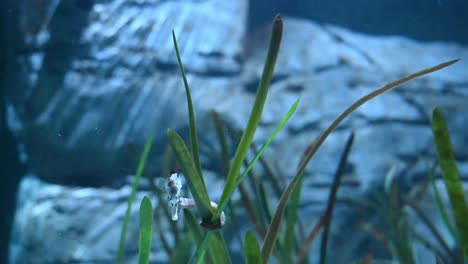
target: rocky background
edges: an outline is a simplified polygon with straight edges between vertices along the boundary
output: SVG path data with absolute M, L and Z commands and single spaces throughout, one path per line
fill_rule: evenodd
M 127 195 L 126 176 L 134 172 L 136 166 L 129 147 L 141 149 L 150 131 L 155 130 L 157 134 L 151 157 L 151 173 L 160 176 L 167 128 L 175 129 L 184 135 L 187 130 L 185 95 L 172 46 L 171 29 L 175 29 L 192 90 L 200 137 L 206 147 L 203 152 L 203 166 L 211 176 L 208 187 L 215 200 L 222 182 L 216 158 L 209 154 L 217 147 L 210 112 L 214 108 L 234 128 L 240 129 L 244 127 L 261 73 L 271 19 L 278 10 L 286 14 L 285 31 L 274 80 L 255 143 L 262 144 L 295 100 L 299 98 L 301 103 L 293 118 L 265 156 L 274 166 L 275 172 L 285 182 L 291 177 L 306 145 L 352 102 L 367 92 L 405 74 L 454 58 L 463 58 L 456 65 L 406 85 L 364 106 L 331 135 L 308 169 L 304 184 L 301 213 L 306 219 L 315 219 L 323 209 L 338 157 L 350 132 L 355 130 L 356 138 L 341 195 L 359 197 L 382 185 L 384 177 L 390 170 L 394 171 L 403 190 L 410 192 L 427 174 L 427 168 L 434 156 L 428 117 L 435 106 L 440 107 L 447 116 L 463 178 L 468 176 L 468 137 L 464 131 L 467 123 L 468 69 L 468 40 L 460 29 L 467 25 L 468 8 L 457 2 L 435 1 L 421 9 L 406 9 L 386 20 L 382 12 L 388 7 L 354 3 L 346 8 L 338 3 L 309 6 L 306 1 L 151 1 L 129 0 L 98 1 L 84 0 L 40 1 L 22 0 L 3 11 L 4 59 L 9 62 L 3 68 L 3 122 L 8 128 L 2 136 L 2 175 L 7 178 L 5 206 L 6 226 L 13 213 L 16 183 L 24 173 L 20 164 L 24 164 L 28 173 L 19 189 L 10 247 L 10 263 L 61 263 L 65 262 L 108 263 L 115 257 L 116 243 Z M 343 205 L 338 210 L 341 214 L 333 235 L 334 248 L 342 253 L 334 261 L 344 261 L 359 255 L 356 248 L 368 242 L 365 237 L 345 235 L 340 231 L 357 217 Z M 168 256 L 155 254 L 154 261 L 165 261 Z M 129 248 L 129 264 L 137 252 Z M 421 248 L 420 255 L 423 260 L 429 254 Z M 157 253 L 161 246 L 156 240 L 153 248 Z M 450 14 L 450 19 L 443 20 L 444 14 Z M 434 210 L 428 202 L 427 211 Z

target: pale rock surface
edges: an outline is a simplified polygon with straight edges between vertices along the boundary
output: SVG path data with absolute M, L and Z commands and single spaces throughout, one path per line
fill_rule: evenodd
M 200 115 L 206 114 L 209 108 L 227 98 L 235 90 L 242 89 L 236 74 L 240 73 L 242 46 L 247 8 L 247 1 L 117 1 L 97 1 L 88 13 L 69 1 L 60 1 L 49 24 L 50 39 L 39 51 L 20 58 L 24 69 L 23 87 L 11 90 L 10 112 L 11 128 L 24 144 L 30 167 L 43 179 L 59 183 L 94 185 L 108 185 L 121 181 L 125 174 L 133 172 L 133 165 L 129 145 L 142 148 L 151 131 L 156 131 L 156 152 L 161 154 L 166 143 L 166 132 L 168 128 L 184 133 L 188 128 L 185 93 L 173 46 L 171 29 L 176 32 L 183 62 L 188 73 L 195 105 Z M 150 162 L 160 166 L 160 156 L 153 155 Z
M 86 188 L 64 186 L 46 183 L 33 176 L 27 176 L 23 180 L 20 187 L 14 229 L 12 233 L 12 242 L 10 246 L 10 263 L 113 263 L 117 255 L 120 233 L 127 206 L 127 201 L 132 187 L 126 186 L 119 189 L 104 188 L 98 189 L 90 187 Z M 126 263 L 136 263 L 138 259 L 139 222 L 138 218 L 139 202 L 149 192 L 139 192 L 136 196 L 135 203 L 132 208 L 126 242 Z M 152 261 L 167 261 L 167 255 L 163 253 L 161 242 L 154 236 L 152 243 Z M 153 208 L 159 207 L 159 202 L 152 199 Z

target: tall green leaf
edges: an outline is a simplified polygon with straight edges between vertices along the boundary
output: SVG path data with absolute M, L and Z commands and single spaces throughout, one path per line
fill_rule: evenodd
M 273 141 L 279 133 L 284 127 L 292 116 L 297 108 L 300 100 L 296 100 L 294 104 L 291 107 L 278 125 L 270 136 L 262 146 L 254 158 L 247 166 L 244 172 L 238 177 L 236 187 L 232 190 L 234 190 L 247 175 L 253 167 L 255 163 L 259 160 L 262 155 Z M 229 196 L 233 193 L 231 192 Z
M 214 221 L 218 220 L 222 211 L 220 208 L 224 208 L 229 200 L 230 195 L 236 187 L 238 177 L 242 164 L 249 149 L 249 147 L 253 139 L 256 129 L 259 123 L 269 88 L 272 79 L 277 57 L 279 51 L 283 28 L 283 24 L 281 16 L 277 15 L 274 20 L 271 38 L 263 73 L 260 82 L 254 104 L 247 125 L 236 152 L 227 177 L 225 186 L 220 201 L 220 206 L 211 219 Z
M 248 230 L 246 233 L 244 243 L 244 254 L 246 259 L 246 263 L 249 264 L 260 264 L 264 263 L 262 261 L 260 249 L 256 238 L 254 233 L 252 231 Z
M 273 141 L 279 133 L 284 127 L 292 116 L 299 104 L 299 100 L 296 100 L 295 102 L 288 111 L 281 121 L 267 140 L 257 153 L 252 161 L 248 163 L 244 172 L 238 177 L 237 182 L 234 188 L 230 190 L 228 195 L 228 199 L 230 198 L 234 191 L 240 184 L 245 178 L 253 167 L 254 164 L 259 160 L 261 156 Z M 217 211 L 221 212 L 226 208 L 227 203 L 220 203 L 218 206 Z
M 272 221 L 267 232 L 262 249 L 262 256 L 265 263 L 267 263 L 272 251 L 274 243 L 275 243 L 282 220 L 284 211 L 286 207 L 287 201 L 292 191 L 301 178 L 308 163 L 312 158 L 331 132 L 349 115 L 366 102 L 381 94 L 399 86 L 411 80 L 432 72 L 439 70 L 457 62 L 459 60 L 456 59 L 428 68 L 406 76 L 395 81 L 388 83 L 364 96 L 355 102 L 333 121 L 331 125 L 324 131 L 310 147 L 307 155 L 298 170 L 296 174 L 283 193 Z
M 338 167 L 334 176 L 334 180 L 331 188 L 328 200 L 326 211 L 325 223 L 323 232 L 322 237 L 320 255 L 320 259 L 319 263 L 324 264 L 326 263 L 327 251 L 327 247 L 329 235 L 330 228 L 333 212 L 334 206 L 335 206 L 338 189 L 341 183 L 341 181 L 347 162 L 348 158 L 354 139 L 354 131 L 349 137 L 346 143 L 345 148 L 342 154 L 339 162 Z
M 442 199 L 439 190 L 436 185 L 434 174 L 431 172 L 429 176 L 430 176 L 430 183 L 432 187 L 434 194 L 434 195 L 438 210 L 439 211 L 441 215 L 445 225 L 450 233 L 455 242 L 456 239 L 457 241 L 456 233 L 455 229 L 450 221 L 449 217 L 442 201 Z
M 222 118 L 216 111 L 212 110 L 211 113 L 216 130 L 218 140 L 220 147 L 219 160 L 222 165 L 222 175 L 227 176 L 228 170 L 229 172 L 230 162 L 229 149 L 228 145 L 225 131 L 226 127 L 224 122 Z M 234 230 L 235 235 L 240 245 L 243 245 L 242 237 L 240 233 L 240 227 L 238 221 L 235 216 L 235 207 L 232 201 L 229 201 L 228 204 L 229 209 L 227 213 L 231 223 Z
M 174 31 L 172 31 L 173 41 L 174 46 L 180 70 L 183 78 L 186 95 L 187 101 L 188 110 L 189 118 L 190 136 L 191 148 L 194 162 L 199 174 L 202 175 L 201 162 L 200 163 L 199 152 L 197 134 L 196 123 L 194 111 L 191 96 L 189 85 L 186 76 L 184 68 L 182 62 L 176 38 Z
M 336 201 L 337 192 L 340 185 L 342 176 L 346 165 L 348 156 L 350 152 L 354 139 L 354 131 L 348 139 L 346 143 L 338 165 L 330 191 L 327 205 L 325 210 L 311 230 L 309 234 L 306 238 L 302 245 L 298 256 L 294 263 L 298 264 L 302 262 L 306 256 L 312 243 L 318 234 L 322 227 L 325 227 L 323 232 L 321 248 L 320 253 L 320 263 L 324 263 L 326 260 L 326 245 L 328 238 L 328 230 L 332 217 L 333 208 Z
M 142 200 L 140 206 L 140 228 L 139 251 L 139 255 L 138 260 L 139 258 L 138 264 L 148 264 L 151 251 L 152 233 L 153 218 L 153 214 L 152 205 L 150 200 L 146 195 Z
M 461 181 L 455 159 L 452 145 L 446 122 L 440 110 L 436 108 L 433 112 L 432 119 L 432 129 L 434 136 L 434 140 L 443 177 L 455 218 L 455 222 L 459 233 L 459 241 L 460 245 L 463 250 L 465 257 L 468 257 L 468 210 Z
M 119 246 L 118 253 L 116 261 L 117 264 L 121 264 L 123 262 L 126 234 L 130 217 L 132 205 L 135 198 L 137 189 L 139 185 L 139 181 L 144 170 L 147 159 L 151 149 L 152 143 L 154 139 L 155 134 L 153 131 L 150 135 L 146 143 L 142 154 L 140 158 L 137 170 L 132 187 L 131 193 L 128 199 L 127 208 L 123 222 L 122 228 L 119 241 Z

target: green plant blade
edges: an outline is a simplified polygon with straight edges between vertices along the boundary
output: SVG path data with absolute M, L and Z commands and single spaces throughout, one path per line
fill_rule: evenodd
M 277 15 L 274 20 L 271 38 L 261 80 L 260 81 L 253 107 L 245 130 L 235 154 L 227 177 L 225 186 L 219 203 L 224 209 L 230 196 L 236 187 L 237 180 L 242 164 L 249 149 L 249 147 L 253 139 L 256 129 L 259 123 L 270 85 L 271 83 L 282 36 L 283 24 L 281 16 Z M 217 210 L 211 219 L 214 221 L 218 220 L 221 214 L 222 210 Z
M 213 210 L 210 203 L 210 199 L 205 185 L 202 177 L 199 173 L 193 160 L 190 155 L 188 150 L 180 136 L 174 131 L 169 129 L 167 133 L 168 135 L 169 141 L 184 171 L 186 181 L 192 195 L 197 206 L 198 211 L 202 219 L 211 219 L 212 214 Z
M 220 148 L 219 159 L 220 163 L 222 164 L 221 168 L 222 174 L 226 177 L 229 170 L 230 164 L 229 148 L 226 136 L 226 126 L 221 116 L 214 110 L 212 110 L 211 113 L 215 127 L 218 140 Z M 235 215 L 235 207 L 232 201 L 228 201 L 228 206 L 227 204 L 228 209 L 227 216 L 232 224 L 234 230 L 235 236 L 239 243 L 239 245 L 243 246 L 242 236 L 240 232 L 240 228 L 239 223 Z
M 440 213 L 445 225 L 450 233 L 455 242 L 457 240 L 456 233 L 455 229 L 449 219 L 446 209 L 443 204 L 441 196 L 439 190 L 436 185 L 435 180 L 434 174 L 430 172 L 430 183 L 433 190 L 436 203 L 439 213 Z
M 460 247 L 462 248 L 465 256 L 468 257 L 468 210 L 461 181 L 455 159 L 452 145 L 446 122 L 440 110 L 436 108 L 433 112 L 432 119 L 432 128 L 434 136 L 434 140 L 443 177 L 455 218 L 455 222 L 458 230 Z
M 247 175 L 253 167 L 255 163 L 259 160 L 262 155 L 273 141 L 281 130 L 282 130 L 292 116 L 295 111 L 297 108 L 299 103 L 299 99 L 295 101 L 295 102 L 290 108 L 287 113 L 275 129 L 272 134 L 267 140 L 263 146 L 260 149 L 254 158 L 248 165 L 244 172 L 240 175 L 237 181 L 236 187 Z
M 338 189 L 341 183 L 341 181 L 348 159 L 349 154 L 354 140 L 354 131 L 349 137 L 347 141 L 339 162 L 337 170 L 335 174 L 333 183 L 330 192 L 327 205 L 326 212 L 325 223 L 323 232 L 322 237 L 320 253 L 320 259 L 319 263 L 324 264 L 326 263 L 327 251 L 327 247 L 330 228 L 331 221 L 332 219 L 334 206 L 335 206 Z
M 190 89 L 180 55 L 176 38 L 174 31 L 172 31 L 173 41 L 174 46 L 179 66 L 183 79 L 186 94 L 188 110 L 189 117 L 190 137 L 191 147 L 193 158 L 195 164 L 199 174 L 202 175 L 201 162 L 200 163 L 198 142 L 196 124 L 194 110 L 191 97 Z
M 259 245 L 256 238 L 254 233 L 252 231 L 248 230 L 246 233 L 244 241 L 244 254 L 246 259 L 246 263 L 249 264 L 262 264 L 261 252 L 260 251 Z
M 144 170 L 146 163 L 148 157 L 151 149 L 152 143 L 154 139 L 155 134 L 153 131 L 145 144 L 144 149 L 139 161 L 137 170 L 132 187 L 130 195 L 128 199 L 127 207 L 123 223 L 119 241 L 119 246 L 118 253 L 116 261 L 117 264 L 121 264 L 123 262 L 126 234 L 130 217 L 132 205 L 134 201 L 136 194 L 137 189 L 139 185 L 139 181 Z
M 146 195 L 141 202 L 140 207 L 140 234 L 139 247 L 139 251 L 138 264 L 148 264 L 151 251 L 152 233 L 153 218 L 153 214 L 152 205 L 150 200 Z
M 326 259 L 324 255 L 327 250 L 323 243 L 327 243 L 328 236 L 328 232 L 327 227 L 331 221 L 333 209 L 336 202 L 336 197 L 338 189 L 340 185 L 342 176 L 347 160 L 349 154 L 354 140 L 354 131 L 350 136 L 347 141 L 339 162 L 337 170 L 334 176 L 334 178 L 330 192 L 326 209 L 312 229 L 304 242 L 301 247 L 299 255 L 295 261 L 296 264 L 301 263 L 304 259 L 312 243 L 315 239 L 319 232 L 324 226 L 320 256 L 320 263 L 324 263 Z
M 239 177 L 234 189 L 230 191 L 227 202 L 234 191 L 240 184 L 244 178 L 245 178 L 252 168 L 254 164 L 261 156 L 274 139 L 283 128 L 292 116 L 299 104 L 299 100 L 296 101 L 283 118 L 272 134 L 267 140 L 257 153 L 253 160 L 248 164 L 246 169 L 240 177 Z M 222 212 L 225 208 L 228 203 L 222 204 L 218 205 L 217 211 Z M 260 226 L 257 225 L 256 227 L 259 231 Z M 249 206 L 250 203 L 246 203 L 246 207 Z M 254 213 L 249 215 L 254 216 Z M 260 232 L 261 235 L 264 232 Z M 245 198 L 245 195 L 242 196 Z
M 267 232 L 264 243 L 262 247 L 262 257 L 264 262 L 267 263 L 272 251 L 274 243 L 276 240 L 281 223 L 283 215 L 287 202 L 292 191 L 301 178 L 308 163 L 312 158 L 331 132 L 350 114 L 366 102 L 378 96 L 411 80 L 446 67 L 457 62 L 460 59 L 456 59 L 428 68 L 406 76 L 395 81 L 389 83 L 377 89 L 362 97 L 345 110 L 342 114 L 335 119 L 332 123 L 308 148 L 306 157 L 300 166 L 296 174 L 286 188 L 281 197 L 275 214 Z
M 265 151 L 284 127 L 292 116 L 297 108 L 300 100 L 296 100 L 295 102 L 288 111 L 281 121 L 267 140 L 257 153 L 254 158 L 247 166 L 245 170 L 238 178 L 235 187 L 231 189 L 229 193 L 226 201 L 228 201 L 231 196 L 234 192 L 234 191 L 245 178 L 253 167 L 254 165 L 260 158 Z M 220 203 L 215 213 L 219 211 L 219 215 L 225 208 L 228 203 Z

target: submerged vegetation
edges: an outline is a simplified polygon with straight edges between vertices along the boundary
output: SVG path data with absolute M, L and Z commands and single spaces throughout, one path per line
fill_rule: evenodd
M 279 15 L 274 19 L 270 42 L 262 76 L 246 128 L 242 133 L 234 157 L 230 160 L 226 135 L 221 132 L 217 133 L 221 149 L 220 157 L 226 176 L 224 188 L 218 206 L 214 208 L 206 187 L 200 160 L 195 117 L 189 86 L 179 52 L 176 38 L 173 32 L 173 41 L 187 96 L 190 131 L 190 148 L 187 147 L 181 137 L 172 129 L 167 132 L 170 145 L 169 153 L 174 153 L 187 181 L 187 185 L 197 209 L 197 213 L 201 220 L 200 224 L 192 211 L 184 209 L 184 228 L 170 221 L 170 230 L 174 236 L 174 243 L 169 243 L 161 229 L 161 216 L 154 219 L 153 214 L 164 214 L 169 219 L 171 214 L 167 208 L 160 207 L 152 209 L 150 200 L 146 198 L 141 202 L 140 213 L 140 263 L 148 263 L 152 235 L 157 234 L 172 263 L 231 263 L 231 257 L 222 232 L 224 228 L 219 218 L 226 211 L 227 221 L 232 228 L 244 251 L 245 263 L 269 263 L 272 256 L 280 263 L 309 263 L 309 249 L 316 236 L 322 231 L 319 261 L 326 264 L 328 236 L 338 189 L 348 156 L 352 148 L 354 134 L 350 135 L 339 160 L 325 211 L 309 231 L 304 230 L 304 224 L 298 216 L 301 188 L 305 169 L 317 151 L 333 130 L 349 115 L 359 107 L 368 101 L 411 80 L 446 67 L 458 61 L 453 60 L 422 70 L 386 84 L 364 96 L 350 106 L 320 135 L 311 141 L 305 149 L 295 175 L 284 190 L 266 161 L 261 158 L 262 154 L 293 115 L 299 101 L 294 103 L 263 146 L 258 150 L 251 144 L 261 116 L 272 78 L 281 41 L 283 28 L 282 19 Z M 447 248 L 448 252 L 442 252 L 434 244 L 434 256 L 439 261 L 445 263 L 468 256 L 468 213 L 447 130 L 439 110 L 434 110 L 432 125 L 439 159 L 455 217 L 456 228 L 450 227 L 457 242 L 457 249 Z M 383 208 L 393 229 L 391 235 L 383 234 L 379 237 L 383 241 L 387 241 L 392 255 L 403 263 L 414 263 L 411 246 L 409 227 L 405 224 L 401 206 L 385 202 L 390 200 L 396 189 L 392 187 L 389 193 L 390 199 L 382 198 L 376 206 Z M 130 211 L 154 136 L 150 135 L 140 160 L 122 229 L 117 263 L 123 263 L 124 255 L 125 237 Z M 239 190 L 241 205 L 247 213 L 252 224 L 253 231 L 247 231 L 243 236 L 237 227 L 235 207 L 240 205 L 229 202 L 235 190 Z M 262 179 L 251 170 L 258 161 L 265 169 L 266 175 Z M 222 131 L 227 124 L 214 112 L 214 119 L 217 130 Z M 270 205 L 271 199 L 267 186 L 268 182 L 272 187 L 274 198 L 279 200 L 275 207 Z M 245 159 L 250 149 L 255 154 L 252 160 Z M 369 256 L 357 262 L 370 263 L 373 256 Z M 406 204 L 418 207 L 409 197 Z M 161 200 L 163 193 L 156 191 L 157 197 Z M 447 215 L 447 226 L 452 225 Z M 245 181 L 249 182 L 250 190 L 245 185 Z M 446 215 L 442 206 L 439 210 Z M 151 227 L 155 220 L 155 228 Z

